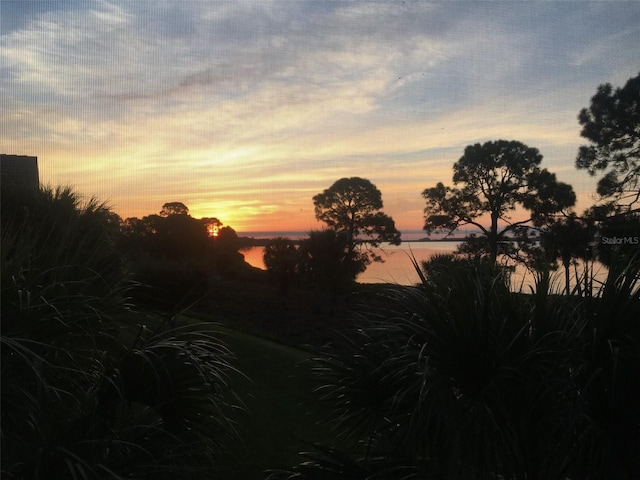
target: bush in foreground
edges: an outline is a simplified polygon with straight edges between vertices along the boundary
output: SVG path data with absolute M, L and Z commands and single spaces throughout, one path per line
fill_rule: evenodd
M 321 448 L 306 454 L 304 463 L 271 478 L 302 479 L 459 479 L 634 478 L 640 467 L 636 452 L 640 450 L 640 290 L 637 258 L 619 275 L 612 274 L 596 298 L 522 296 L 509 291 L 501 276 L 492 276 L 490 270 L 453 267 L 446 276 L 441 271 L 418 286 L 390 288 L 375 308 L 361 307 L 362 327 L 347 337 L 341 347 L 318 359 L 319 393 L 333 408 L 332 423 L 341 442 L 337 448 Z
M 37 193 L 11 196 L 2 194 L 2 331 L 1 335 L 2 381 L 2 479 L 72 478 L 76 479 L 119 478 L 210 478 L 222 461 L 232 429 L 235 400 L 229 392 L 230 351 L 214 337 L 195 327 L 176 329 L 167 324 L 132 311 L 127 304 L 127 289 L 114 239 L 113 217 L 108 208 L 95 200 L 83 203 L 71 189 L 44 189 Z

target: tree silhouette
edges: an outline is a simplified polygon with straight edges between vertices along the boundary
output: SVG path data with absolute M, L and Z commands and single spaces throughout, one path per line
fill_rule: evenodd
M 477 227 L 488 240 L 490 261 L 495 264 L 499 244 L 507 234 L 530 222 L 539 222 L 575 204 L 575 195 L 571 186 L 557 181 L 555 175 L 539 167 L 543 157 L 536 148 L 529 147 L 520 142 L 499 140 L 467 146 L 463 155 L 453 166 L 453 183 L 461 188 L 449 187 L 439 182 L 435 187 L 425 189 L 422 194 L 426 200 L 424 229 L 429 233 L 443 231 L 449 234 L 462 226 L 471 225 Z M 511 215 L 518 207 L 529 211 L 530 216 L 522 220 L 512 222 Z M 489 227 L 485 226 L 482 220 L 483 215 L 489 215 Z
M 157 215 L 151 215 L 142 219 L 149 223 L 154 233 L 152 240 L 153 247 L 157 254 L 167 258 L 182 259 L 190 257 L 201 257 L 207 249 L 208 243 L 208 233 L 205 227 L 202 223 L 188 215 L 180 214 L 171 214 L 165 217 Z
M 218 228 L 223 224 L 216 218 L 195 219 L 189 215 L 189 208 L 181 202 L 170 202 L 164 204 L 159 214 L 152 214 L 139 219 L 134 217 L 125 219 L 121 224 L 121 228 L 124 238 L 124 244 L 127 250 L 142 250 L 156 257 L 176 259 L 197 258 L 203 259 L 206 253 L 210 248 L 210 238 L 214 225 L 218 234 L 222 230 Z
M 263 256 L 264 263 L 267 270 L 278 283 L 281 291 L 286 292 L 289 290 L 290 283 L 296 272 L 297 258 L 297 249 L 294 242 L 288 238 L 284 237 L 276 237 L 266 246 Z
M 216 242 L 216 246 L 218 250 L 222 250 L 230 252 L 235 252 L 240 248 L 239 239 L 236 232 L 231 226 L 226 226 L 219 229 Z
M 585 169 L 592 175 L 603 173 L 598 183 L 597 193 L 623 210 L 633 209 L 640 200 L 640 74 L 627 81 L 624 87 L 615 89 L 608 83 L 599 86 L 597 92 L 591 99 L 591 107 L 582 109 L 577 118 L 582 126 L 581 136 L 589 140 L 592 145 L 580 147 L 576 161 L 576 168 Z
M 207 232 L 210 237 L 218 237 L 220 233 L 220 229 L 222 228 L 222 223 L 218 218 L 214 217 L 205 217 L 199 220 L 205 227 Z
M 172 215 L 189 215 L 189 211 L 188 207 L 184 204 L 180 202 L 169 202 L 164 204 L 160 213 L 160 216 L 165 217 Z
M 570 266 L 579 258 L 586 260 L 591 259 L 590 244 L 593 240 L 594 232 L 594 228 L 589 222 L 579 218 L 574 214 L 565 217 L 557 220 L 551 223 L 543 232 L 541 236 L 541 240 L 544 248 L 552 252 L 552 256 L 560 260 L 564 268 L 565 292 L 567 294 L 571 293 L 570 286 Z
M 366 260 L 361 258 L 361 253 L 357 251 L 352 252 L 355 257 L 347 257 L 348 242 L 346 233 L 333 230 L 317 230 L 309 232 L 309 236 L 301 242 L 298 252 L 298 270 L 302 280 L 317 287 L 331 291 L 338 291 L 344 289 L 355 279 L 357 275 L 366 269 Z
M 346 262 L 361 262 L 364 268 L 372 261 L 382 261 L 372 251 L 356 252 L 357 248 L 365 244 L 375 247 L 384 241 L 398 246 L 401 242 L 399 231 L 395 228 L 395 224 L 392 218 L 381 211 L 383 205 L 381 192 L 369 180 L 358 177 L 344 178 L 337 181 L 330 187 L 319 194 L 313 197 L 316 218 L 326 223 L 329 228 L 346 236 Z
M 640 213 L 628 211 L 620 214 L 607 216 L 598 222 L 598 227 L 599 239 L 597 252 L 599 261 L 611 269 L 627 269 L 631 263 L 636 263 L 640 262 Z

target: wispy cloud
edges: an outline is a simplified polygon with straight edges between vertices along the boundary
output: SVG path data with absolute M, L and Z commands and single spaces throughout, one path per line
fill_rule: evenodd
M 18 27 L 2 31 L 0 85 L 4 106 L 0 126 L 0 143 L 7 152 L 39 155 L 43 181 L 74 184 L 84 192 L 109 199 L 123 216 L 152 214 L 166 201 L 186 201 L 194 215 L 215 216 L 241 230 L 307 228 L 315 223 L 310 198 L 343 175 L 367 176 L 382 190 L 386 210 L 402 228 L 420 228 L 422 220 L 421 190 L 437 181 L 450 181 L 451 166 L 467 144 L 499 138 L 520 140 L 542 150 L 548 167 L 586 194 L 594 182 L 572 166 L 580 138 L 576 115 L 603 81 L 622 82 L 640 69 L 640 4 L 633 2 L 602 3 L 424 2 L 182 2 L 96 2 L 51 2 L 50 9 L 36 8 L 29 17 L 28 2 L 13 3 L 3 14 L 15 16 Z

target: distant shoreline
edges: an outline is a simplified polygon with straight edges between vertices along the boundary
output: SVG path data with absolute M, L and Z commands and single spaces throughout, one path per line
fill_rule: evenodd
M 292 232 L 278 232 L 278 234 L 273 236 L 267 236 L 262 232 L 254 232 L 261 236 L 249 236 L 246 234 L 239 234 L 238 237 L 240 242 L 241 248 L 262 247 L 269 245 L 275 238 L 287 238 L 295 243 L 299 243 L 307 237 L 307 234 L 292 236 L 283 235 L 282 233 L 294 233 Z M 432 238 L 426 237 L 404 240 L 402 240 L 402 244 L 419 243 L 436 243 L 457 242 L 461 242 L 465 240 L 465 237 Z
M 447 237 L 446 239 L 444 234 L 434 234 L 431 236 L 427 235 L 425 230 L 400 230 L 402 241 L 458 241 L 461 239 L 473 234 L 480 234 L 480 230 L 466 230 L 463 232 L 457 232 L 454 237 Z M 308 230 L 258 231 L 236 231 L 237 235 L 242 238 L 267 239 L 271 239 L 279 237 L 286 237 L 294 240 L 308 237 L 309 232 L 313 230 L 323 230 L 318 228 Z

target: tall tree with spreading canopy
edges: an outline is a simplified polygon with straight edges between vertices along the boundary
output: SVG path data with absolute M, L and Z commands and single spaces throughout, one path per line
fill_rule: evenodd
M 543 223 L 545 219 L 574 205 L 576 197 L 570 185 L 557 181 L 554 174 L 540 167 L 542 156 L 537 149 L 516 141 L 499 140 L 467 146 L 463 155 L 453 166 L 453 182 L 456 187 L 450 187 L 440 183 L 421 192 L 426 201 L 424 230 L 429 234 L 440 231 L 450 234 L 456 229 L 469 225 L 477 227 L 488 240 L 490 262 L 495 263 L 498 253 L 498 246 L 508 233 L 514 232 L 530 223 Z M 528 211 L 530 215 L 514 222 L 510 215 L 518 208 Z M 482 220 L 488 214 L 489 226 Z
M 332 186 L 313 197 L 316 219 L 325 222 L 330 229 L 346 235 L 346 254 L 345 258 L 347 262 L 360 262 L 364 268 L 372 261 L 383 261 L 370 250 L 365 252 L 357 251 L 364 244 L 375 247 L 381 243 L 386 242 L 396 245 L 401 244 L 400 233 L 396 228 L 394 220 L 382 212 L 383 205 L 381 191 L 372 183 L 366 179 L 358 177 L 345 177 L 335 182 Z
M 578 117 L 579 121 L 582 126 L 581 136 L 590 141 L 590 145 L 584 145 L 579 148 L 576 163 L 577 169 L 586 169 L 591 175 L 602 174 L 597 186 L 597 193 L 619 211 L 640 210 L 640 74 L 629 79 L 623 87 L 614 89 L 609 83 L 600 85 L 592 98 L 590 107 L 581 110 Z

